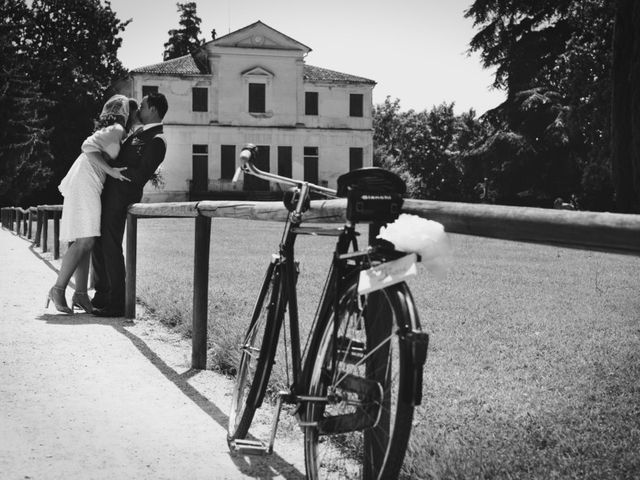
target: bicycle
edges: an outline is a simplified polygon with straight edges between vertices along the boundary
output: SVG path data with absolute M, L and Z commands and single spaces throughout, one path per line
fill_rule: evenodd
M 247 453 L 272 453 L 282 403 L 294 405 L 298 423 L 304 434 L 305 465 L 308 478 L 396 478 L 402 466 L 412 424 L 414 406 L 420 404 L 422 393 L 422 372 L 428 349 L 428 334 L 422 331 L 414 302 L 404 278 L 419 259 L 417 255 L 397 252 L 389 242 L 375 241 L 365 249 L 358 250 L 356 224 L 371 223 L 373 231 L 398 217 L 406 187 L 403 181 L 393 173 L 373 167 L 354 170 L 339 177 L 337 191 L 310 183 L 260 171 L 253 163 L 257 148 L 250 145 L 241 151 L 242 171 L 263 179 L 294 187 L 285 196 L 284 202 L 289 211 L 278 253 L 274 255 L 268 267 L 242 344 L 229 419 L 227 438 L 231 450 Z M 296 284 L 298 270 L 294 254 L 296 236 L 305 234 L 337 236 L 337 242 L 330 268 L 304 350 L 301 346 Z M 254 416 L 264 399 L 286 313 L 289 319 L 291 385 L 288 390 L 279 392 L 269 442 L 246 438 Z M 303 215 L 309 208 L 312 193 L 331 198 L 347 197 L 347 221 L 342 228 L 302 226 Z

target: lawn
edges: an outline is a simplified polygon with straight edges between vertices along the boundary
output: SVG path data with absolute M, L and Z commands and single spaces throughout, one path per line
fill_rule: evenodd
M 422 479 L 513 478 L 640 478 L 640 258 L 635 257 L 457 235 L 450 236 L 454 257 L 448 277 L 437 281 L 424 271 L 410 282 L 424 326 L 431 336 L 422 406 L 417 408 L 410 446 L 402 477 Z M 281 224 L 215 218 L 212 223 L 209 314 L 209 367 L 229 372 L 236 364 L 237 339 L 243 332 L 269 258 L 281 236 Z M 138 298 L 169 324 L 189 335 L 193 285 L 193 219 L 145 219 L 138 221 Z M 297 250 L 301 262 L 300 303 L 303 316 L 311 317 L 329 262 L 333 239 L 302 237 Z

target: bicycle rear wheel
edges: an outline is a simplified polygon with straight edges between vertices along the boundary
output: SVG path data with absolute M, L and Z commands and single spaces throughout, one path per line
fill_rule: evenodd
M 410 292 L 404 283 L 358 297 L 357 282 L 354 278 L 345 288 L 340 298 L 337 317 L 331 308 L 324 320 L 320 319 L 317 341 L 312 341 L 308 357 L 309 396 L 326 397 L 326 402 L 308 401 L 303 412 L 304 447 L 307 477 L 311 479 L 343 478 L 396 478 L 401 468 L 410 433 L 414 406 L 402 393 L 412 378 L 411 356 L 407 343 L 402 341 L 399 333 L 408 329 L 419 330 L 419 321 Z M 333 331 L 336 321 L 338 330 L 337 341 L 333 341 Z M 334 348 L 337 355 L 332 361 Z
M 227 437 L 228 441 L 245 438 L 248 432 L 256 410 L 261 404 L 271 372 L 277 347 L 277 342 L 280 322 L 276 322 L 279 308 L 281 286 L 280 277 L 280 270 L 277 264 L 272 263 L 267 271 L 262 287 L 257 299 L 249 326 L 240 347 L 241 353 L 233 393 L 231 409 L 229 415 Z

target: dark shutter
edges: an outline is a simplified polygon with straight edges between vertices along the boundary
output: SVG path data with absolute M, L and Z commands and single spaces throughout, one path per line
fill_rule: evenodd
M 144 97 L 150 94 L 151 93 L 158 93 L 158 86 L 144 85 L 142 87 L 142 97 Z
M 305 92 L 305 115 L 318 115 L 318 92 Z
M 192 90 L 192 111 L 197 112 L 204 112 L 208 111 L 208 89 L 200 87 L 194 87 Z
M 363 148 L 355 147 L 349 148 L 349 170 L 359 169 L 363 167 Z
M 311 183 L 318 184 L 319 174 L 318 147 L 304 147 L 304 180 Z
M 236 149 L 235 145 L 221 145 L 221 179 L 232 179 L 235 173 L 236 168 L 235 164 L 236 160 Z
M 265 113 L 266 95 L 266 88 L 265 84 L 249 83 L 249 112 L 254 113 Z
M 206 192 L 208 189 L 208 145 L 192 145 L 192 191 L 197 192 Z
M 258 178 L 258 177 L 248 174 L 244 174 L 244 191 L 270 191 L 270 182 Z M 267 145 L 258 145 L 258 150 L 256 158 L 254 162 L 257 168 L 268 173 L 270 170 L 270 147 Z
M 292 178 L 292 147 L 288 146 L 278 146 L 278 174 L 285 177 Z
M 350 94 L 350 117 L 363 117 L 363 94 Z

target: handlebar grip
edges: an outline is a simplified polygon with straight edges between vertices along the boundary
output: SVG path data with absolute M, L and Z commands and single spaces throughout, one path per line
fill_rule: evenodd
M 241 150 L 240 154 L 240 158 L 246 161 L 247 160 L 254 160 L 257 156 L 257 146 L 253 144 L 249 143 L 244 146 Z

